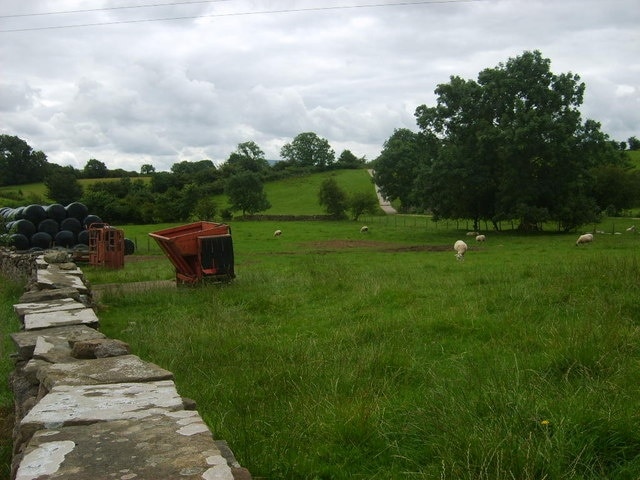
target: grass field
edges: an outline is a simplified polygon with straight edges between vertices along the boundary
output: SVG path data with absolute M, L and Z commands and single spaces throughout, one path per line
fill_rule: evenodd
M 489 234 L 486 244 L 472 244 L 464 262 L 456 262 L 451 245 L 465 234 L 461 225 L 438 225 L 411 217 L 390 221 L 375 217 L 366 236 L 355 222 L 232 222 L 237 278 L 231 284 L 107 295 L 99 313 L 103 332 L 130 343 L 137 354 L 174 372 L 180 393 L 193 399 L 215 435 L 228 441 L 241 463 L 258 479 L 365 479 L 416 478 L 429 479 L 635 479 L 640 477 L 640 371 L 639 234 L 598 235 L 595 243 L 577 248 L 574 235 L 552 233 L 526 236 L 509 232 Z M 140 254 L 118 273 L 88 268 L 84 270 L 94 284 L 132 280 L 172 278 L 173 271 L 166 257 Z M 631 219 L 601 226 L 603 230 L 624 230 Z M 284 229 L 281 238 L 271 236 L 275 227 Z

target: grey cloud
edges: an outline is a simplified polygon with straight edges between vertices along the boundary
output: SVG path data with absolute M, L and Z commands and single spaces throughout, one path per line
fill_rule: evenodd
M 160 171 L 181 160 L 225 160 L 240 142 L 254 140 L 270 158 L 279 158 L 280 147 L 305 130 L 327 138 L 338 155 L 344 148 L 373 160 L 395 128 L 416 128 L 413 112 L 419 104 L 434 104 L 434 89 L 453 75 L 475 79 L 482 69 L 493 67 L 526 50 L 538 49 L 552 61 L 552 72 L 578 72 L 587 85 L 583 115 L 601 122 L 605 131 L 618 141 L 640 133 L 638 56 L 640 11 L 633 0 L 611 2 L 567 0 L 553 3 L 543 0 L 486 1 L 273 14 L 206 17 L 196 19 L 3 34 L 0 53 L 3 70 L 0 106 L 3 112 L 2 132 L 22 137 L 47 154 L 50 161 L 83 166 L 89 158 L 98 158 L 112 168 L 138 169 L 142 163 L 153 163 Z M 112 10 L 68 17 L 75 22 L 138 20 L 153 17 L 222 14 L 273 9 L 272 2 L 258 0 L 164 7 L 156 9 Z M 5 13 L 78 9 L 74 1 L 33 0 L 27 3 L 9 0 L 1 8 Z M 307 9 L 310 3 L 290 0 L 279 3 L 279 9 Z M 340 0 L 327 0 L 322 7 L 346 4 Z M 30 19 L 37 25 L 54 19 Z

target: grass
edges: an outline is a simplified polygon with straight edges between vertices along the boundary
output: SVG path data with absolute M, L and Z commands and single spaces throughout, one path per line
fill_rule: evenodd
M 230 284 L 106 296 L 99 314 L 104 333 L 130 343 L 137 354 L 174 372 L 180 393 L 193 399 L 216 436 L 227 440 L 242 464 L 257 478 L 326 479 L 368 478 L 475 479 L 632 479 L 640 477 L 640 385 L 640 307 L 637 301 L 640 267 L 637 251 L 640 235 L 599 235 L 593 244 L 576 248 L 574 235 L 551 234 L 524 236 L 509 232 L 489 234 L 486 245 L 472 245 L 465 262 L 457 262 L 450 246 L 465 230 L 408 221 L 397 223 L 375 218 L 365 243 L 354 222 L 289 222 L 280 238 L 271 237 L 277 222 L 235 222 L 233 226 L 237 279 Z M 116 272 L 87 272 L 92 281 L 107 283 Z M 155 267 L 163 270 L 169 261 L 160 256 Z
M 271 208 L 261 213 L 268 215 L 290 215 L 294 213 L 298 215 L 321 215 L 326 213 L 318 203 L 318 192 L 323 181 L 329 176 L 333 176 L 340 188 L 349 194 L 361 192 L 370 192 L 375 199 L 375 192 L 371 178 L 366 169 L 356 170 L 339 170 L 294 177 L 266 183 L 264 187 L 265 194 L 272 205 Z M 227 208 L 228 204 L 226 195 L 218 195 L 213 197 L 220 210 Z

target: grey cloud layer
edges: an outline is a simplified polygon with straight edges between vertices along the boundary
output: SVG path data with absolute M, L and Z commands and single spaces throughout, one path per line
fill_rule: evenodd
M 241 141 L 253 140 L 264 149 L 268 158 L 278 158 L 280 147 L 302 131 L 313 131 L 329 140 L 338 155 L 344 148 L 373 160 L 395 128 L 416 128 L 413 112 L 419 104 L 434 104 L 433 90 L 452 75 L 476 79 L 478 72 L 529 50 L 538 49 L 551 60 L 554 73 L 577 72 L 588 85 L 582 116 L 602 122 L 604 130 L 618 141 L 640 133 L 640 35 L 636 33 L 640 15 L 635 0 L 598 1 L 490 0 L 474 2 L 245 15 L 10 33 L 2 33 L 0 90 L 1 132 L 19 136 L 47 154 L 50 161 L 82 167 L 89 158 L 98 158 L 110 167 L 137 171 L 142 163 L 152 163 L 161 171 L 177 161 L 207 158 L 223 162 Z M 115 10 L 71 15 L 63 21 L 86 23 L 159 17 L 219 14 L 273 9 L 271 2 L 253 0 L 223 2 L 140 10 Z M 89 1 L 3 1 L 0 14 L 89 8 Z M 282 1 L 279 10 L 363 3 L 334 0 L 330 2 Z M 24 18 L 19 25 L 40 25 L 60 18 Z M 0 29 L 16 28 L 19 20 L 1 19 Z M 91 3 L 90 8 L 120 5 L 107 1 Z

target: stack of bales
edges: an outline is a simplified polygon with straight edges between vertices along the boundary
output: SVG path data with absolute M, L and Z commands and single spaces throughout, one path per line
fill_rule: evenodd
M 66 206 L 59 204 L 53 204 L 45 206 L 33 204 L 28 206 L 15 208 L 5 207 L 0 208 L 0 216 L 4 219 L 7 231 L 2 234 L 8 238 L 8 243 L 19 251 L 38 250 L 43 250 L 54 247 L 60 247 L 70 249 L 87 249 L 89 242 L 89 234 L 88 229 L 91 224 L 102 223 L 102 219 L 97 215 L 89 214 L 88 209 L 85 205 L 79 202 L 73 202 Z M 125 253 L 132 253 L 133 242 L 125 238 Z

